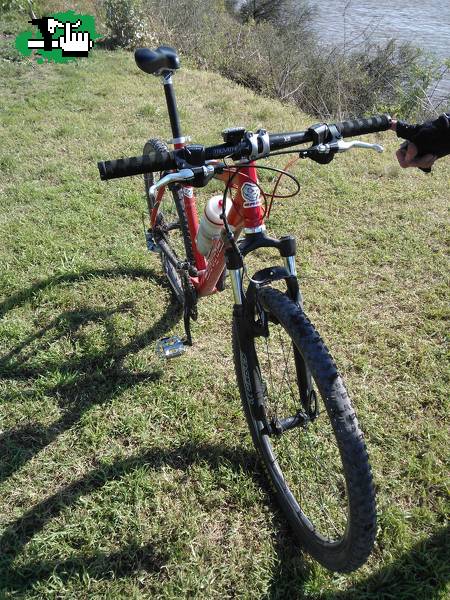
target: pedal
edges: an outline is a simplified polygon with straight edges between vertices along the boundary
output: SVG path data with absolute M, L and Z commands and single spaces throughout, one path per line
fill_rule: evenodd
M 156 347 L 156 352 L 159 357 L 168 359 L 176 357 L 182 355 L 186 351 L 186 347 L 181 339 L 177 336 L 163 338 L 157 342 Z

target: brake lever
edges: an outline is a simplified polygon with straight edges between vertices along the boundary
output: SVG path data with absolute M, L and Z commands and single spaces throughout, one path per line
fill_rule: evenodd
M 151 198 L 155 198 L 157 191 L 161 188 L 169 185 L 173 183 L 191 182 L 192 187 L 204 187 L 211 180 L 215 173 L 214 165 L 205 165 L 203 166 L 194 166 L 191 168 L 185 168 L 165 175 L 153 185 L 149 187 L 148 193 Z
M 381 153 L 384 151 L 384 147 L 379 144 L 372 144 L 356 140 L 355 141 L 347 142 L 343 140 L 339 140 L 326 145 L 330 147 L 330 149 L 339 152 L 343 152 L 349 150 L 354 147 L 369 149 L 375 150 L 376 152 Z
M 384 152 L 384 147 L 378 144 L 372 144 L 355 140 L 356 141 L 347 142 L 341 139 L 333 142 L 317 144 L 299 152 L 300 158 L 311 158 L 316 161 L 325 164 L 331 160 L 334 154 L 347 151 L 354 147 L 374 150 L 379 153 Z
M 167 174 L 157 181 L 156 183 L 149 187 L 148 194 L 149 192 L 150 197 L 156 197 L 156 194 L 159 189 L 168 185 L 172 183 L 183 181 L 188 181 L 194 178 L 194 173 L 192 169 L 182 169 L 182 170 Z

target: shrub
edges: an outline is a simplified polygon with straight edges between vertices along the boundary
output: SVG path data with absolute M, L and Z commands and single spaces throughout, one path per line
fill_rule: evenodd
M 103 0 L 103 5 L 105 16 L 105 22 L 108 32 L 108 40 L 109 44 L 112 48 L 119 47 L 133 49 L 141 44 L 144 40 L 146 36 L 145 21 L 141 3 L 137 0 Z
M 285 11 L 271 10 L 272 4 L 266 0 L 239 2 L 231 0 L 143 0 L 103 0 L 110 37 L 113 45 L 132 48 L 145 43 L 151 45 L 172 45 L 200 67 L 218 71 L 227 77 L 260 93 L 294 103 L 303 111 L 321 118 L 341 118 L 366 114 L 381 110 L 392 111 L 405 118 L 425 114 L 431 108 L 425 92 L 438 73 L 437 67 L 418 50 L 407 44 L 397 44 L 393 39 L 381 45 L 363 43 L 349 50 L 341 46 L 332 47 L 320 44 L 313 33 L 310 24 L 314 14 L 306 0 L 282 0 Z M 298 12 L 286 21 L 287 8 L 294 5 Z M 248 7 L 256 7 L 267 12 L 252 14 Z

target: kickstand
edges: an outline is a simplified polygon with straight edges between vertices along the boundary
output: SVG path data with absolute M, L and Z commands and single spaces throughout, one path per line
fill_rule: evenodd
M 184 311 L 184 325 L 186 336 L 186 337 L 183 341 L 183 343 L 189 346 L 192 346 L 192 340 L 190 326 L 190 318 L 191 320 L 190 308 L 185 306 Z

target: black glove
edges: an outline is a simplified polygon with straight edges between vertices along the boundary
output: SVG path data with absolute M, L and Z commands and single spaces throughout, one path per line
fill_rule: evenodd
M 397 122 L 396 132 L 398 137 L 408 140 L 414 143 L 418 149 L 419 155 L 432 154 L 439 158 L 450 153 L 450 120 L 448 115 L 443 114 L 433 121 L 427 121 L 422 124 L 410 125 L 402 121 Z

